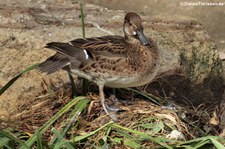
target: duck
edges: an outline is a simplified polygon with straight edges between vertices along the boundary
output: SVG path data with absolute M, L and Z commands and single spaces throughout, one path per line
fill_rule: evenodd
M 111 110 L 105 102 L 104 90 L 104 86 L 115 88 L 119 88 L 136 87 L 144 85 L 152 81 L 156 76 L 159 70 L 159 64 L 160 56 L 159 51 L 155 42 L 144 34 L 144 29 L 141 17 L 136 12 L 130 12 L 125 15 L 124 19 L 123 28 L 124 36 L 112 35 L 108 35 L 99 37 L 85 38 L 79 38 L 65 43 L 59 42 L 51 42 L 46 44 L 45 48 L 47 48 L 56 51 L 56 54 L 48 58 L 43 62 L 38 65 L 38 70 L 44 73 L 51 74 L 61 69 L 63 69 L 82 78 L 84 78 L 97 84 L 99 89 L 99 95 L 102 106 L 106 114 L 110 115 Z

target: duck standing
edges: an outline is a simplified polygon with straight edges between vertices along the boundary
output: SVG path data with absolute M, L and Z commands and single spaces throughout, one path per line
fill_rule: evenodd
M 88 38 L 81 38 L 73 40 L 67 43 L 53 42 L 47 44 L 46 47 L 51 49 L 57 52 L 56 54 L 50 57 L 39 65 L 38 69 L 43 72 L 50 74 L 60 69 L 64 69 L 78 76 L 89 80 L 96 83 L 98 85 L 101 102 L 104 110 L 108 115 L 109 111 L 109 106 L 105 103 L 104 90 L 103 92 L 104 86 L 115 88 L 119 88 L 134 87 L 140 86 L 150 82 L 154 79 L 157 74 L 159 66 L 159 53 L 158 49 L 156 45 L 151 39 L 146 37 L 143 32 L 143 28 L 142 21 L 139 15 L 133 12 L 126 13 L 124 20 L 123 30 L 124 32 L 124 37 L 120 36 L 108 36 Z

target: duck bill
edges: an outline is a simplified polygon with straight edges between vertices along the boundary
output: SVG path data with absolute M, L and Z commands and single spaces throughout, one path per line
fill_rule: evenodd
M 150 44 L 150 43 L 149 39 L 145 36 L 142 30 L 138 30 L 137 33 L 138 38 L 141 43 L 145 46 Z

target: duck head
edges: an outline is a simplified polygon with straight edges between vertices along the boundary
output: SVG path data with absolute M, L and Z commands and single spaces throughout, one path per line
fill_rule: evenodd
M 127 39 L 134 38 L 140 41 L 141 44 L 145 46 L 150 44 L 150 42 L 148 38 L 144 35 L 143 30 L 144 30 L 143 28 L 142 21 L 140 17 L 140 16 L 133 12 L 128 12 L 130 13 L 127 13 L 124 19 L 124 26 L 123 28 L 125 36 Z

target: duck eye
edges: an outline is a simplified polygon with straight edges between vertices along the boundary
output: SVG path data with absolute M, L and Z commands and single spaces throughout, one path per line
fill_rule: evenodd
M 137 32 L 135 31 L 133 31 L 133 35 L 136 36 L 137 34 Z
M 131 26 L 133 24 L 130 22 L 127 23 Z

